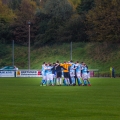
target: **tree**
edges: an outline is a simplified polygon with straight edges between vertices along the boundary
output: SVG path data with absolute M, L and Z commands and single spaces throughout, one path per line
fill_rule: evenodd
M 58 31 L 58 40 L 62 42 L 72 42 L 70 41 L 77 42 L 84 42 L 88 41 L 87 38 L 86 34 L 85 33 L 85 29 L 84 22 L 81 17 L 82 16 L 80 16 L 76 14 L 77 15 L 73 15 L 69 20 L 69 21 L 66 22 L 65 26 L 60 27 L 60 29 Z
M 67 20 L 73 13 L 73 8 L 70 3 L 66 0 L 47 0 L 45 4 L 44 9 L 45 13 L 50 15 L 51 16 L 55 18 L 61 18 L 63 20 Z
M 18 9 L 20 5 L 22 0 L 9 0 L 8 5 L 10 8 L 14 10 Z
M 74 9 L 76 9 L 76 7 L 77 7 L 80 2 L 81 4 L 81 0 L 68 0 L 73 6 Z
M 35 23 L 37 27 L 37 31 L 36 34 L 37 34 L 35 38 L 35 47 L 38 47 L 46 44 L 45 36 L 46 37 L 48 36 L 45 34 L 48 29 L 48 23 L 51 18 L 50 17 L 48 14 L 44 14 L 41 10 L 38 10 L 36 14 Z
M 76 9 L 78 14 L 85 14 L 91 9 L 94 7 L 94 0 L 81 0 L 81 3 L 79 3 Z
M 59 26 L 60 26 L 64 25 L 65 21 L 69 21 L 68 20 L 71 16 L 73 13 L 73 9 L 70 3 L 66 0 L 47 0 L 42 10 L 42 11 L 46 17 L 44 21 L 46 22 L 43 22 L 43 18 L 41 16 L 41 18 L 39 29 L 41 29 L 41 25 L 44 23 L 46 29 L 43 29 L 44 33 L 42 32 L 39 33 L 36 38 L 36 46 L 38 43 L 38 47 L 39 45 L 52 44 L 58 41 L 58 39 L 57 39 Z
M 72 18 L 68 23 L 67 31 L 71 32 L 69 33 L 71 36 L 71 41 L 76 41 L 76 42 L 80 41 L 84 41 L 85 42 L 89 41 L 88 38 L 87 34 L 86 33 L 86 22 L 85 24 L 86 20 L 86 15 L 90 9 L 92 9 L 94 6 L 94 0 L 81 0 L 77 7 L 76 6 L 76 11 L 78 15 L 77 16 L 77 17 Z M 75 14 L 74 15 L 75 17 Z
M 34 24 L 35 14 L 36 6 L 35 2 L 34 2 L 30 0 L 22 0 L 21 5 L 20 3 L 20 8 L 18 10 L 17 15 L 16 13 L 17 16 L 14 23 L 11 27 L 12 27 L 14 36 L 14 39 L 16 43 L 22 44 L 24 45 L 28 43 L 28 23 L 30 20 L 31 24 L 31 44 L 34 44 L 35 32 L 36 32 Z
M 8 43 L 10 38 L 9 29 L 10 24 L 12 23 L 14 18 L 15 18 L 15 15 L 11 9 L 9 9 L 7 5 L 2 3 L 2 1 L 0 0 L 0 36 L 1 40 L 0 38 L 1 42 Z
M 120 42 L 120 33 L 119 35 L 120 31 L 120 1 L 118 0 L 108 0 L 110 1 L 104 0 L 96 0 L 95 5 L 96 3 L 96 7 L 90 11 L 89 12 L 87 16 L 87 24 L 88 28 L 87 33 L 89 36 L 91 41 L 97 41 L 104 42 L 102 41 L 111 42 Z

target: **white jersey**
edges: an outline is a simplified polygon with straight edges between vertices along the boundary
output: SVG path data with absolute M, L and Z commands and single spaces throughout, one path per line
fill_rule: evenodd
M 45 76 L 45 67 L 46 67 L 44 63 L 42 66 L 42 76 Z
M 46 74 L 47 80 L 53 80 L 53 75 L 55 74 L 52 74 L 52 70 L 50 70 L 54 67 L 50 66 L 47 66 L 45 72 L 46 70 Z
M 75 65 L 76 67 L 76 73 L 79 72 L 81 72 L 81 64 L 77 64 Z
M 76 74 L 77 78 L 81 78 L 81 64 L 77 63 L 75 66 L 76 70 Z
M 46 74 L 45 70 L 46 66 L 44 63 L 42 66 L 42 76 L 43 80 L 46 80 Z
M 85 65 L 82 70 L 82 76 L 83 80 L 89 79 L 88 78 L 88 69 Z
M 52 70 L 50 69 L 54 68 L 52 66 L 48 66 L 47 69 L 48 69 L 47 73 L 50 74 L 52 74 Z
M 82 70 L 82 72 L 83 74 L 88 73 L 88 69 L 85 65 Z

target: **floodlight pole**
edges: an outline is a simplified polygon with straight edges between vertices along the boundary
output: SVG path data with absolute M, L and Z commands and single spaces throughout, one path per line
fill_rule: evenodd
M 30 71 L 30 28 L 31 22 L 29 20 L 28 25 L 29 31 L 27 32 L 29 32 L 28 45 L 28 68 Z
M 70 50 L 70 60 L 72 60 L 72 42 L 71 40 L 71 44 L 70 47 L 71 45 Z
M 12 42 L 12 61 L 14 67 L 14 39 Z

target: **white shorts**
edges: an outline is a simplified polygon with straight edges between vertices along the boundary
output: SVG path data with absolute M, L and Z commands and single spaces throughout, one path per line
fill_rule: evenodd
M 46 77 L 47 75 L 47 80 L 53 80 L 53 78 L 54 74 L 47 74 Z
M 81 78 L 81 72 L 79 71 L 80 72 L 76 72 L 76 74 L 77 78 Z
M 70 72 L 70 77 L 74 77 L 75 76 L 75 72 L 71 71 Z

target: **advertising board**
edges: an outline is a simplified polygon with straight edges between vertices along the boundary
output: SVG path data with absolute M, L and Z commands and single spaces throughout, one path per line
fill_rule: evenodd
M 20 70 L 16 71 L 16 77 L 41 77 L 41 71 L 37 70 Z
M 4 70 L 0 70 L 0 77 L 15 77 L 15 71 L 9 71 L 5 70 L 4 72 Z

